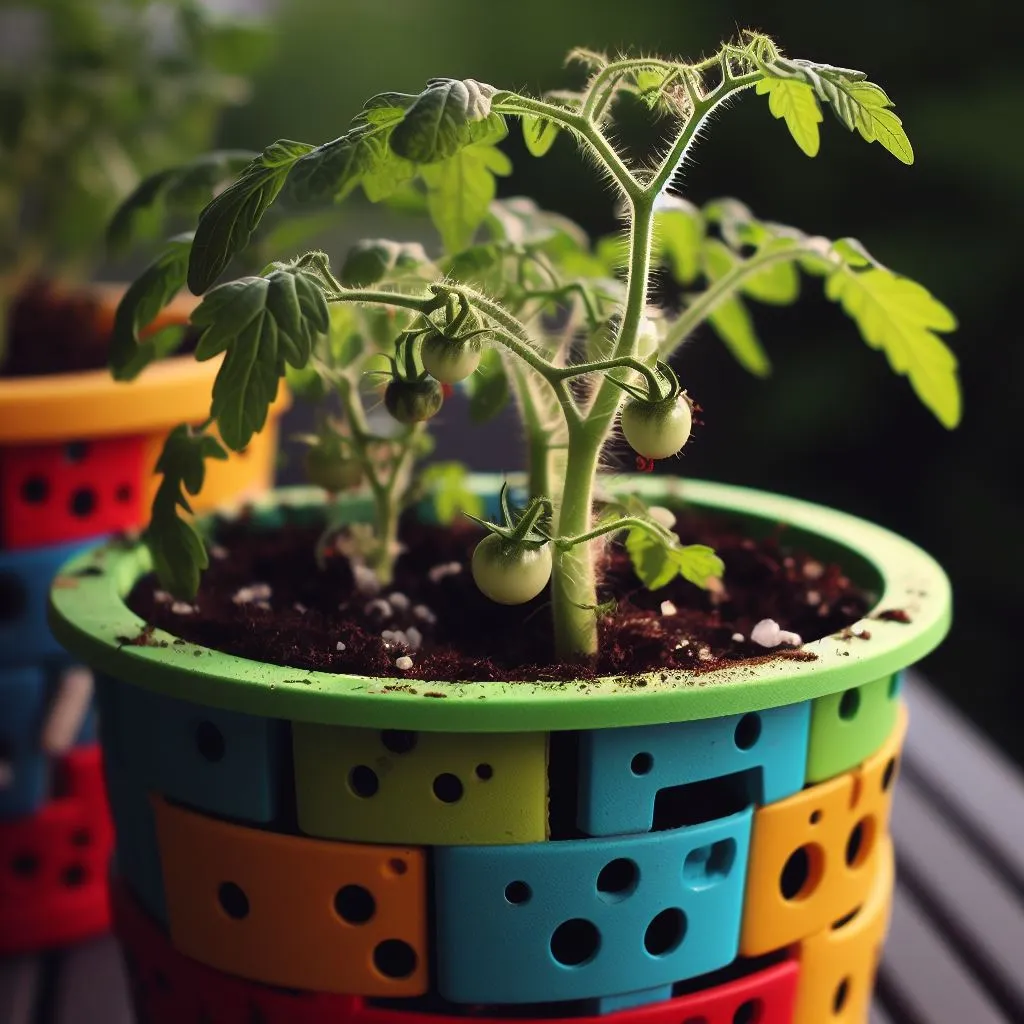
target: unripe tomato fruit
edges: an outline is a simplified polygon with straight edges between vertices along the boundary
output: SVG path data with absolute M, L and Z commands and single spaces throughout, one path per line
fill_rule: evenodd
M 495 534 L 489 534 L 478 543 L 473 553 L 471 567 L 474 581 L 483 594 L 494 602 L 505 605 L 524 604 L 540 594 L 548 584 L 552 570 L 552 556 L 549 544 L 534 546 L 512 541 Z
M 621 413 L 620 421 L 625 438 L 636 453 L 648 459 L 666 458 L 679 452 L 688 440 L 692 427 L 692 414 L 690 405 L 685 396 L 681 394 L 675 398 L 653 403 L 635 398 L 628 399 Z
M 333 494 L 356 487 L 363 481 L 363 470 L 358 461 L 347 457 L 338 448 L 330 447 L 321 444 L 309 448 L 305 454 L 304 465 L 307 478 L 313 485 L 318 486 Z
M 401 423 L 410 424 L 427 420 L 436 415 L 443 403 L 443 392 L 441 384 L 437 380 L 429 378 L 418 381 L 392 380 L 387 386 L 384 397 L 385 406 L 392 417 Z
M 433 378 L 443 383 L 454 384 L 467 378 L 477 369 L 481 358 L 481 351 L 469 343 L 453 341 L 446 338 L 438 332 L 426 335 L 421 348 L 421 357 L 424 368 Z

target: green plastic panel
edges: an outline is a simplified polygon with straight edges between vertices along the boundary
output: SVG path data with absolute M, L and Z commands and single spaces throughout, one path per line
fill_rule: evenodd
M 299 828 L 310 836 L 373 843 L 401 843 L 417 845 L 504 845 L 540 842 L 546 839 L 547 801 L 547 734 L 541 733 L 482 734 L 423 733 L 294 723 L 293 728 L 294 766 Z
M 848 515 L 802 501 L 728 485 L 643 475 L 609 480 L 608 489 L 640 494 L 653 503 L 684 503 L 738 517 L 753 536 L 769 534 L 785 523 L 787 540 L 820 558 L 839 561 L 849 576 L 879 596 L 873 611 L 898 610 L 906 615 L 879 619 L 872 613 L 860 625 L 871 639 L 824 638 L 805 644 L 800 658 L 780 656 L 755 665 L 741 663 L 709 673 L 662 672 L 571 682 L 540 681 L 508 683 L 395 680 L 304 671 L 265 664 L 177 641 L 165 631 L 153 631 L 146 646 L 124 644 L 124 638 L 138 636 L 146 624 L 125 605 L 125 595 L 152 564 L 142 545 L 107 544 L 68 562 L 50 595 L 50 623 L 59 642 L 81 660 L 121 680 L 187 700 L 263 716 L 325 724 L 450 732 L 537 732 L 681 722 L 756 711 L 840 692 L 892 675 L 934 650 L 948 631 L 951 614 L 950 583 L 939 565 L 922 550 L 888 530 Z M 322 492 L 298 489 L 277 492 L 256 503 L 254 515 L 274 517 L 281 506 L 308 509 L 323 501 Z M 503 482 L 499 476 L 477 476 L 473 484 L 481 494 L 496 492 Z
M 895 727 L 899 708 L 900 675 L 894 674 L 870 683 L 818 698 L 812 702 L 807 771 L 807 782 L 812 783 L 824 781 L 854 768 L 879 749 Z

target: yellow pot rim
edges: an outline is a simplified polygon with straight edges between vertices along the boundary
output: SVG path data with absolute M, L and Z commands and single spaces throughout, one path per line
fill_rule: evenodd
M 201 422 L 209 416 L 212 384 L 222 358 L 199 363 L 187 355 L 152 364 L 133 382 L 115 382 L 106 369 L 22 378 L 0 379 L 0 444 L 51 442 L 87 437 L 145 433 L 166 429 L 182 422 Z M 290 407 L 290 397 L 282 384 L 271 413 L 278 416 Z

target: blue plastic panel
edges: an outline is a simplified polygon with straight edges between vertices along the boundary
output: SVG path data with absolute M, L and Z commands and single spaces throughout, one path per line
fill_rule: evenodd
M 145 788 L 202 811 L 242 821 L 270 822 L 278 813 L 281 763 L 287 737 L 287 724 L 281 721 L 206 707 L 113 681 L 102 714 L 111 719 L 104 727 L 118 759 L 131 779 Z
M 61 566 L 79 551 L 93 544 L 75 543 L 12 551 L 0 551 L 0 666 L 33 664 L 51 658 L 66 657 L 65 653 L 52 637 L 46 619 L 47 603 L 50 584 Z
M 442 996 L 459 1003 L 520 1003 L 599 998 L 640 992 L 713 971 L 731 962 L 737 953 L 752 816 L 750 808 L 729 817 L 681 829 L 606 839 L 589 839 L 498 847 L 445 847 L 435 850 L 438 985 Z
M 46 799 L 48 777 L 47 760 L 40 751 L 40 734 L 46 709 L 46 676 L 39 667 L 0 669 L 0 757 L 11 774 L 8 784 L 0 787 L 0 820 L 29 815 L 39 809 Z
M 751 770 L 752 790 L 748 795 L 752 803 L 773 803 L 802 789 L 805 779 L 810 713 L 809 701 L 765 711 L 706 720 L 653 726 L 585 731 L 580 740 L 579 827 L 589 835 L 604 836 L 646 832 L 653 827 L 656 794 L 665 789 Z

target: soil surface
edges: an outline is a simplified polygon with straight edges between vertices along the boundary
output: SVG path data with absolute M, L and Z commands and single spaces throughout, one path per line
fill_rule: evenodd
M 395 584 L 376 593 L 358 585 L 347 557 L 336 553 L 320 571 L 313 558 L 318 529 L 292 523 L 271 532 L 256 532 L 246 518 L 219 524 L 210 564 L 194 606 L 173 601 L 150 575 L 139 581 L 128 598 L 129 605 L 150 627 L 125 643 L 150 643 L 153 625 L 192 643 L 269 663 L 303 669 L 417 680 L 576 680 L 606 675 L 631 676 L 654 670 L 708 671 L 766 657 L 814 658 L 813 654 L 787 644 L 768 649 L 750 640 L 751 629 L 762 619 L 772 619 L 807 642 L 844 631 L 868 612 L 876 598 L 853 585 L 840 566 L 824 564 L 803 552 L 786 548 L 784 527 L 769 538 L 753 541 L 727 521 L 687 516 L 676 526 L 683 543 L 710 543 L 725 561 L 724 589 L 707 593 L 680 579 L 652 593 L 641 585 L 622 546 L 609 545 L 600 564 L 600 600 L 616 602 L 600 622 L 600 654 L 586 663 L 555 663 L 547 593 L 522 606 L 502 607 L 482 597 L 473 582 L 468 563 L 481 531 L 471 524 L 442 528 L 405 522 Z

